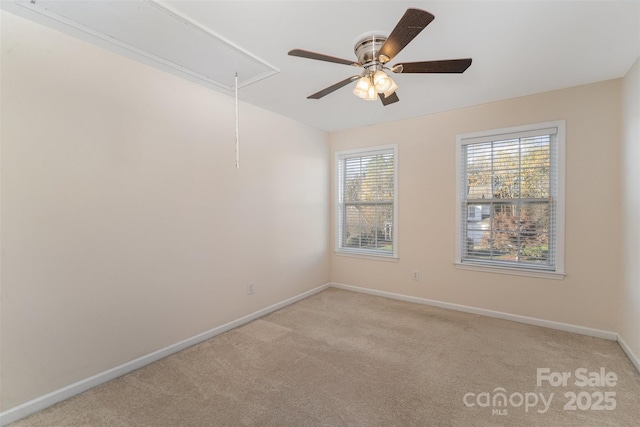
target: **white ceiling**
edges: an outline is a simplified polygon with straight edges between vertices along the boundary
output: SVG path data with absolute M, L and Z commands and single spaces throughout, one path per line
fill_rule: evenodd
M 220 36 L 277 68 L 281 72 L 240 89 L 239 99 L 326 131 L 333 131 L 396 120 L 605 80 L 622 77 L 640 55 L 640 2 L 630 1 L 301 1 L 183 1 L 157 2 L 184 18 Z M 288 50 L 298 48 L 354 60 L 353 45 L 356 38 L 363 33 L 378 30 L 388 34 L 408 7 L 424 9 L 435 15 L 435 20 L 410 43 L 391 63 L 472 57 L 473 63 L 464 74 L 409 74 L 393 76 L 399 87 L 400 102 L 385 107 L 379 102 L 362 101 L 351 93 L 353 83 L 319 100 L 307 100 L 307 96 L 330 85 L 360 72 L 359 68 L 288 56 Z M 231 96 L 231 91 L 216 89 Z

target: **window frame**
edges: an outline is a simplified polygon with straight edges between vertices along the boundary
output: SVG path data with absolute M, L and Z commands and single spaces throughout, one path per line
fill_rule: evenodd
M 335 254 L 340 255 L 387 261 L 398 261 L 398 144 L 384 145 L 337 151 L 335 152 L 334 161 L 334 165 L 335 169 L 333 174 L 335 182 L 334 209 L 335 221 Z M 342 247 L 341 229 L 342 221 L 341 222 L 342 207 L 340 201 L 341 188 L 340 169 L 341 160 L 345 158 L 353 158 L 371 155 L 389 153 L 390 151 L 393 155 L 393 220 L 391 229 L 393 250 L 389 252 L 375 249 L 369 249 Z
M 566 275 L 564 266 L 565 228 L 565 166 L 566 120 L 561 120 L 462 134 L 456 135 L 456 175 L 455 256 L 454 265 L 460 269 L 533 277 L 562 280 Z M 555 250 L 554 269 L 541 269 L 526 265 L 504 265 L 497 261 L 485 260 L 463 260 L 463 249 L 462 244 L 464 227 L 463 220 L 466 221 L 468 213 L 463 207 L 467 201 L 463 194 L 464 175 L 463 162 L 464 146 L 472 144 L 471 140 L 499 141 L 511 137 L 515 134 L 525 134 L 550 128 L 556 128 L 555 149 L 555 161 L 551 161 L 551 165 L 555 164 L 555 195 L 549 195 L 554 198 L 555 216 L 554 244 Z

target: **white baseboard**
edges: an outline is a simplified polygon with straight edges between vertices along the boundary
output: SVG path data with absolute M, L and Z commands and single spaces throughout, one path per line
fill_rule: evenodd
M 507 320 L 574 333 L 615 341 L 618 341 L 618 334 L 614 332 L 596 329 L 541 319 L 484 309 L 422 298 L 393 293 L 337 283 L 330 283 L 331 287 L 359 292 L 394 299 L 404 301 L 475 314 Z
M 640 358 L 636 355 L 633 352 L 628 344 L 624 341 L 622 337 L 618 334 L 617 339 L 617 341 L 620 346 L 637 370 L 640 372 Z
M 4 426 L 97 386 L 190 347 L 273 312 L 324 290 L 329 287 L 329 283 L 318 287 L 242 317 L 192 337 L 166 347 L 116 367 L 69 385 L 0 413 L 0 426 Z

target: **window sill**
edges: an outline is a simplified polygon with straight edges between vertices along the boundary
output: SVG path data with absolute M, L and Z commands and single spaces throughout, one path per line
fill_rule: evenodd
M 454 264 L 457 269 L 479 271 L 492 273 L 513 275 L 540 278 L 559 280 L 563 280 L 566 275 L 567 274 L 558 272 L 521 268 L 515 268 L 496 266 L 491 266 L 467 262 L 462 263 L 460 262 L 455 262 Z
M 398 262 L 399 258 L 395 256 L 391 255 L 384 255 L 370 254 L 358 252 L 353 252 L 336 250 L 334 251 L 335 255 L 340 256 L 357 258 L 388 262 Z

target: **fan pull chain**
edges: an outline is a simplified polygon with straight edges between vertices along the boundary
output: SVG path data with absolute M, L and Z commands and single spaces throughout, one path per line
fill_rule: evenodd
M 239 125 L 238 102 L 238 75 L 236 71 L 235 78 L 235 152 L 236 158 L 235 162 L 236 168 L 239 168 Z

